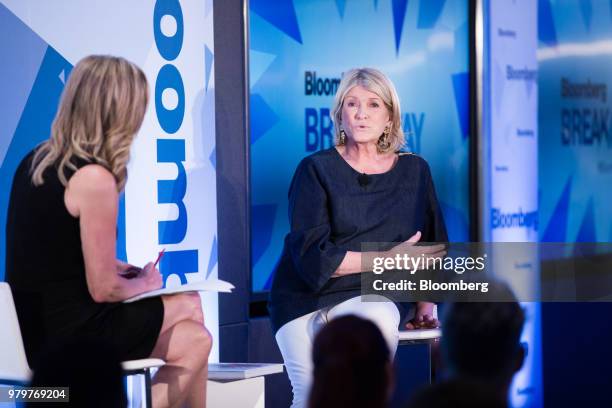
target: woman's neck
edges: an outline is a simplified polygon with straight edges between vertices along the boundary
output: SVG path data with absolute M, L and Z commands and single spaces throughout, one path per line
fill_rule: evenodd
M 376 143 L 356 143 L 350 140 L 344 145 L 344 149 L 341 152 L 345 158 L 358 162 L 363 161 L 375 162 L 378 161 L 386 155 L 379 153 Z
M 365 144 L 357 143 L 349 140 L 344 146 L 337 146 L 338 150 L 342 157 L 355 169 L 359 172 L 370 174 L 383 173 L 389 170 L 394 166 L 396 158 L 393 153 L 379 153 L 376 143 L 369 143 Z

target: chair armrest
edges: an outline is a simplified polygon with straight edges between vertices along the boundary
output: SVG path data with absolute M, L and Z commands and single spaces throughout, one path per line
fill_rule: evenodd
M 407 330 L 403 330 L 399 331 L 399 343 L 403 342 L 427 340 L 435 340 L 440 338 L 442 334 L 440 327 L 435 329 L 423 329 Z
M 160 359 L 152 358 L 146 359 L 130 360 L 122 362 L 122 366 L 123 370 L 129 372 L 134 371 L 138 371 L 147 369 L 152 368 L 157 368 L 165 365 L 165 361 Z

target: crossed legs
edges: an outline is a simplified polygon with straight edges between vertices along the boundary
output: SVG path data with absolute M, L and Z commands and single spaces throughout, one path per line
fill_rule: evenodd
M 151 356 L 166 360 L 166 365 L 160 368 L 153 379 L 152 391 L 153 407 L 179 407 L 184 404 L 189 407 L 196 408 L 205 407 L 206 395 L 206 385 L 208 369 L 208 358 L 212 345 L 212 338 L 205 326 L 199 295 L 196 293 L 162 296 L 164 307 L 164 318 L 158 339 Z

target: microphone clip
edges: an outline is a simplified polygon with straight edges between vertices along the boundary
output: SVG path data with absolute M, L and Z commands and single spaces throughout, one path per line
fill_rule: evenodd
M 370 176 L 364 173 L 362 173 L 357 177 L 359 185 L 363 188 L 367 187 L 371 182 L 371 180 Z

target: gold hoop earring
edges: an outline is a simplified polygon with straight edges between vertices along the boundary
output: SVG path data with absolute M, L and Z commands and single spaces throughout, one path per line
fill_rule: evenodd
M 391 144 L 389 140 L 390 131 L 390 127 L 385 127 L 383 133 L 380 137 L 377 144 L 379 149 L 382 150 L 387 150 L 390 146 Z
M 346 134 L 344 130 L 342 128 L 339 133 L 339 145 L 344 145 L 346 142 Z

